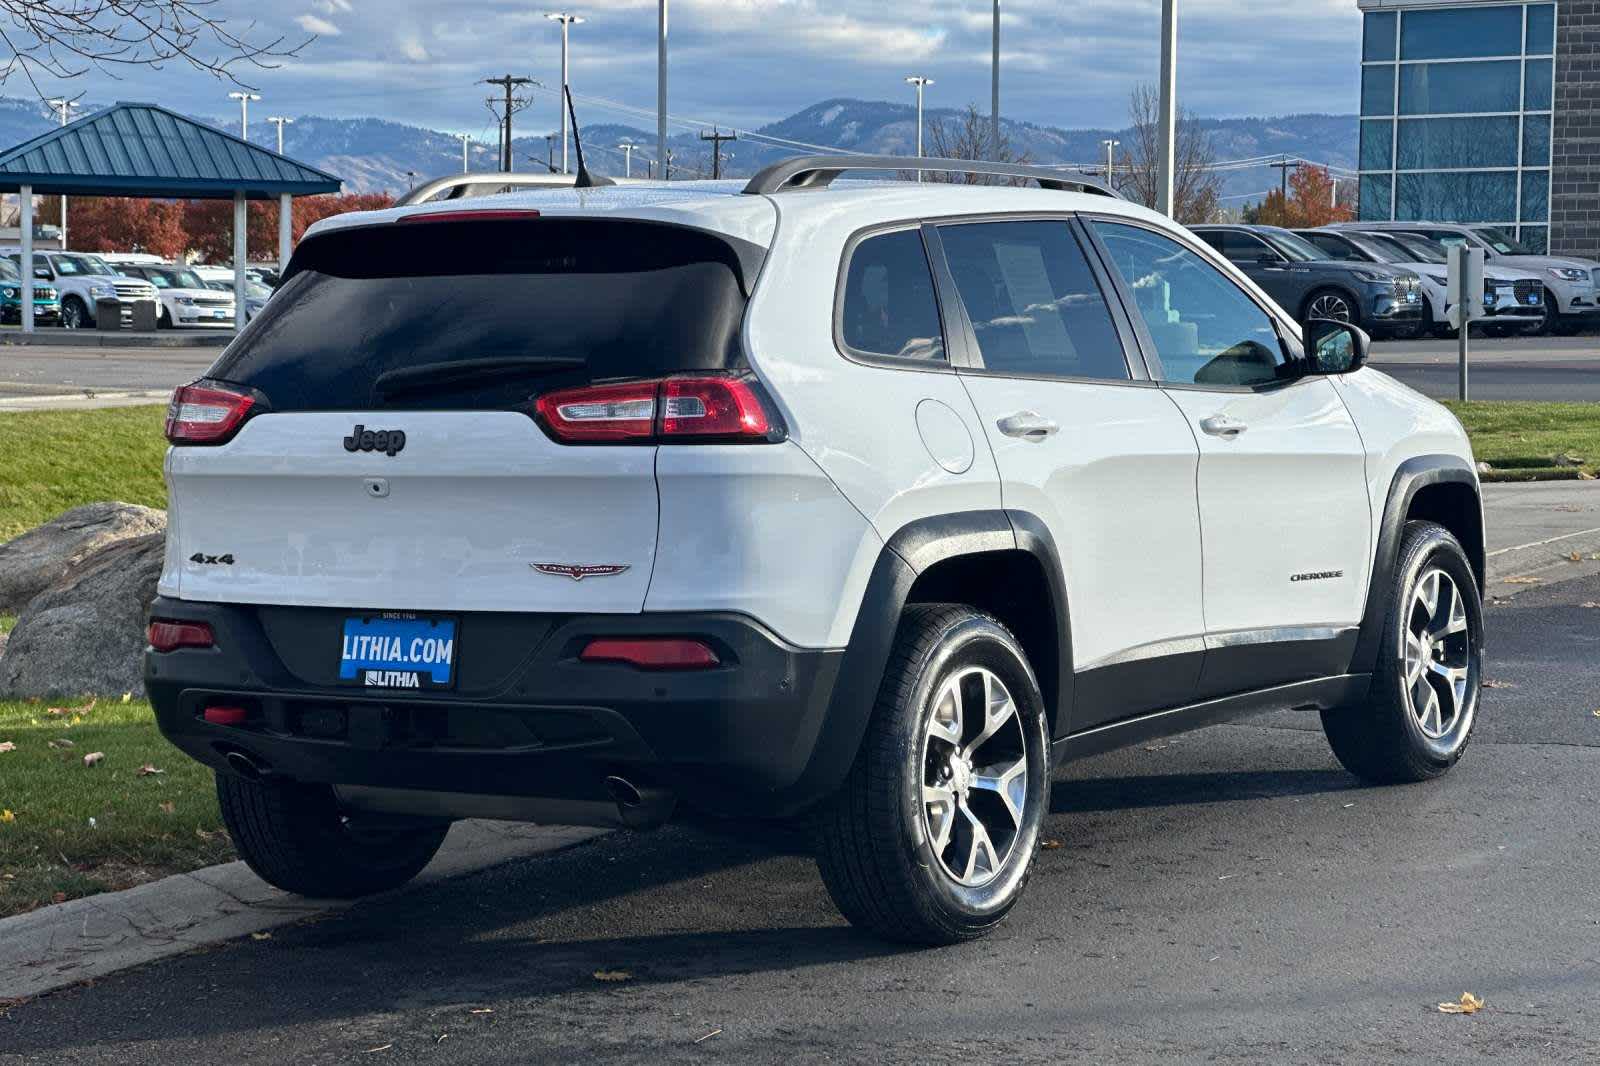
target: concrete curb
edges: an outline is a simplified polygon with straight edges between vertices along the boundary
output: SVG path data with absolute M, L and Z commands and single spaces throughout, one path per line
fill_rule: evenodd
M 0 329 L 0 346 L 89 347 L 146 349 L 222 347 L 236 336 L 233 330 L 183 332 L 165 331 L 159 333 L 48 329 L 26 334 L 16 328 Z
M 15 396 L 0 396 L 0 413 L 40 410 L 82 410 L 167 403 L 171 396 L 171 390 L 149 390 L 103 391 L 85 390 L 77 393 L 34 394 Z
M 128 890 L 79 899 L 0 921 L 0 1001 L 28 998 L 207 945 L 245 936 L 351 906 L 350 901 L 322 901 L 293 896 L 265 885 L 240 861 L 166 878 Z M 415 882 L 423 884 L 476 871 L 513 860 L 566 848 L 603 834 L 605 830 L 469 821 L 456 823 L 439 854 Z

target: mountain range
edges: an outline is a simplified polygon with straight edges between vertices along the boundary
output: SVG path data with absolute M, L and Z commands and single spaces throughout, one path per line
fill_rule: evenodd
M 422 179 L 460 171 L 463 153 L 460 136 L 378 118 L 331 118 L 300 115 L 285 131 L 285 154 L 344 178 L 346 192 L 400 191 Z M 915 142 L 915 112 L 911 105 L 831 98 L 724 144 L 722 172 L 741 177 L 796 151 L 837 149 L 890 155 L 912 154 Z M 1281 154 L 1354 169 L 1359 124 L 1355 115 L 1300 114 L 1269 118 L 1198 119 L 1218 162 Z M 1005 120 L 1004 129 L 1014 149 L 1034 163 L 1103 165 L 1105 139 L 1133 142 L 1130 129 L 1078 128 Z M 618 144 L 635 142 L 634 175 L 647 174 L 646 156 L 655 155 L 655 132 L 616 123 L 583 124 L 582 133 L 590 170 L 620 176 L 626 165 Z M 0 96 L 0 145 L 14 144 L 48 130 L 53 123 L 37 100 Z M 552 150 L 543 121 L 521 111 L 515 121 L 517 128 L 536 132 L 513 137 L 517 170 L 539 170 Z M 710 176 L 710 145 L 695 130 L 670 137 L 674 176 Z M 1278 172 L 1260 166 L 1224 172 L 1224 196 L 1242 202 L 1278 183 Z M 494 169 L 498 144 L 471 145 L 473 170 Z M 926 123 L 960 123 L 961 114 L 951 109 L 928 109 Z M 252 123 L 251 138 L 261 144 L 275 141 L 275 130 L 265 122 Z M 236 134 L 239 122 L 208 116 L 193 116 Z M 559 138 L 552 151 L 559 158 Z

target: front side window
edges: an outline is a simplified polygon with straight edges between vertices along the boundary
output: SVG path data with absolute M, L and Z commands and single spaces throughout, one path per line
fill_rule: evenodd
M 1260 238 L 1252 234 L 1235 230 L 1225 230 L 1219 232 L 1220 246 L 1215 242 L 1207 241 L 1220 250 L 1226 258 L 1237 263 L 1254 263 L 1275 261 L 1281 258 Z
M 1056 376 L 1127 381 L 1130 375 L 1121 341 L 1103 293 L 1069 225 L 1063 221 L 1020 221 L 945 225 L 939 231 L 949 269 L 976 336 L 985 369 L 1022 376 Z
M 1163 378 L 1173 383 L 1223 387 L 1257 386 L 1283 379 L 1287 362 L 1273 319 L 1237 285 L 1198 254 L 1168 237 L 1140 227 L 1098 220 L 1093 224 L 1132 296 L 1159 358 Z
M 1331 234 L 1309 234 L 1305 237 L 1323 253 L 1323 258 L 1338 261 L 1361 261 L 1365 258 L 1344 238 Z
M 932 276 L 920 232 L 914 228 L 865 238 L 856 247 L 849 262 L 841 311 L 841 332 L 845 345 L 854 351 L 869 355 L 937 362 L 947 359 Z

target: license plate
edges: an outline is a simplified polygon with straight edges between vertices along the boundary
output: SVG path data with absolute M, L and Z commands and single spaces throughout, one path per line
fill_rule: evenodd
M 343 626 L 339 676 L 341 680 L 371 688 L 400 689 L 447 689 L 453 685 L 456 625 L 453 620 L 431 619 L 391 615 L 348 617 Z
M 212 312 L 212 318 L 221 319 L 228 317 L 227 313 L 221 310 Z

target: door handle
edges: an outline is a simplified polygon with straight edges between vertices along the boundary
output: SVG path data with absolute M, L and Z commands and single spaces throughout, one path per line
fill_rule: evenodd
M 1023 411 L 999 419 L 997 423 L 998 428 L 1004 435 L 1038 443 L 1059 431 L 1059 424 L 1030 411 Z
M 1206 434 L 1232 440 L 1247 429 L 1247 425 L 1226 415 L 1217 414 L 1201 420 L 1200 427 Z

